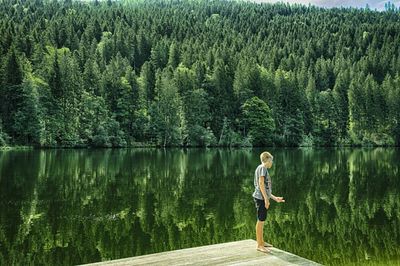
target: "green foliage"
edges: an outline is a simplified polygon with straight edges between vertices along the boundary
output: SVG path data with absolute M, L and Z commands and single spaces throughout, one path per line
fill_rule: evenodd
M 132 134 L 135 140 L 143 142 L 148 141 L 148 136 L 150 136 L 151 128 L 151 123 L 150 116 L 147 109 L 141 108 L 142 109 L 135 110 L 133 116 L 132 130 Z
M 349 86 L 349 76 L 347 72 L 343 73 L 339 73 L 333 90 L 333 94 L 337 113 L 337 117 L 336 122 L 337 126 L 338 134 L 341 139 L 345 138 L 347 134 L 349 125 L 348 124 L 349 118 L 349 114 L 347 89 Z
M 203 88 L 195 88 L 196 82 L 195 72 L 189 69 L 182 64 L 174 71 L 174 82 L 181 96 L 182 114 L 182 125 L 181 125 L 183 145 L 192 146 L 207 146 L 215 144 L 215 137 L 212 131 L 208 127 L 208 123 L 211 119 L 208 100 L 208 94 Z
M 246 100 L 252 98 L 250 97 L 256 96 L 260 97 L 260 93 L 259 93 L 261 86 L 260 72 L 257 65 L 255 61 L 251 62 L 245 61 L 240 61 L 238 65 L 236 70 L 235 75 L 233 86 L 234 93 L 238 101 L 239 105 L 242 105 Z
M 212 119 L 211 122 L 211 128 L 216 135 L 219 135 L 222 129 L 223 124 L 223 120 L 226 116 L 229 120 L 233 120 L 233 111 L 235 103 L 234 99 L 232 99 L 233 91 L 232 87 L 233 81 L 230 67 L 221 59 L 217 59 L 214 65 L 214 69 L 212 75 L 209 80 L 209 86 L 207 91 L 210 97 L 211 114 Z
M 285 125 L 284 130 L 284 141 L 285 145 L 290 146 L 297 146 L 302 142 L 304 135 L 304 130 L 303 132 L 304 125 L 304 121 L 302 113 L 298 110 L 297 109 L 296 116 L 292 117 L 289 117 Z
M 92 141 L 92 145 L 95 147 L 111 147 L 110 138 L 108 135 L 106 128 L 105 129 L 104 125 L 98 125 L 95 129 Z
M 302 141 L 299 146 L 302 147 L 310 147 L 314 146 L 314 140 L 312 135 L 310 134 L 308 135 L 304 135 Z
M 318 145 L 323 146 L 332 146 L 336 144 L 337 138 L 337 129 L 336 120 L 337 111 L 336 113 L 337 108 L 331 90 L 327 90 L 319 93 L 316 99 L 316 110 L 319 115 L 316 120 L 315 133 L 315 141 Z
M 250 136 L 254 145 L 272 145 L 273 133 L 275 128 L 275 124 L 270 109 L 266 103 L 257 97 L 253 97 L 248 100 L 241 106 L 244 134 Z
M 20 109 L 15 114 L 13 127 L 15 132 L 18 134 L 16 138 L 20 143 L 27 144 L 39 145 L 43 144 L 43 136 L 44 130 L 43 117 L 43 113 L 40 105 L 39 98 L 38 89 L 34 82 L 30 80 L 25 80 L 22 86 L 23 88 L 22 104 Z
M 108 113 L 104 99 L 102 97 L 96 96 L 88 92 L 83 92 L 81 98 L 81 114 L 79 117 L 80 121 L 79 122 L 80 128 L 79 126 L 80 143 L 84 145 L 86 144 L 89 145 L 93 144 L 95 146 L 109 146 L 108 134 L 106 128 L 105 118 L 108 118 Z
M 12 46 L 9 51 L 6 58 L 3 73 L 3 82 L 4 84 L 9 86 L 18 85 L 22 83 L 23 79 L 23 74 L 21 65 L 18 58 L 14 47 Z
M 176 43 L 174 42 L 170 44 L 169 51 L 168 57 L 169 56 L 168 60 L 168 64 L 173 68 L 175 68 L 177 67 L 179 63 L 180 57 L 179 49 Z
M 187 144 L 191 146 L 208 146 L 213 144 L 215 137 L 212 131 L 207 126 L 208 122 L 211 118 L 209 114 L 209 109 L 207 100 L 208 94 L 202 89 L 196 89 L 186 94 L 183 98 L 183 115 L 185 126 L 183 130 L 187 135 Z
M 389 136 L 392 136 L 394 142 L 397 147 L 400 143 L 400 75 L 395 75 L 397 76 L 393 79 L 389 76 L 386 77 L 384 83 L 383 81 L 383 86 L 386 97 L 386 101 L 388 106 L 388 113 L 385 117 L 388 119 L 388 123 L 387 127 Z
M 233 130 L 230 121 L 226 118 L 224 118 L 223 125 L 219 139 L 218 144 L 219 146 L 232 147 L 251 147 L 252 145 L 252 141 L 251 136 L 245 137 L 243 137 L 238 133 Z
M 157 95 L 151 107 L 151 128 L 155 135 L 157 144 L 164 147 L 168 146 L 179 145 L 181 138 L 180 126 L 181 122 L 181 100 L 178 93 L 178 90 L 172 81 L 167 72 L 166 72 L 159 75 L 157 80 L 156 87 Z
M 42 146 L 121 146 L 139 142 L 146 144 L 196 146 L 225 145 L 272 145 L 297 146 L 312 139 L 313 145 L 400 145 L 399 91 L 400 58 L 398 10 L 389 8 L 384 12 L 377 12 L 366 9 L 322 9 L 311 6 L 276 4 L 260 4 L 236 1 L 106 1 L 18 1 L 5 0 L 0 7 L 0 29 L 2 36 L 0 43 L 0 120 L 10 145 L 31 144 Z M 248 121 L 242 115 L 242 106 L 254 96 L 267 103 L 274 126 L 270 128 L 272 139 L 265 140 L 255 131 L 250 132 Z M 159 115 L 173 120 L 172 125 L 159 121 Z M 94 119 L 95 112 L 104 114 Z
M 8 146 L 7 145 L 7 144 L 9 141 L 9 137 L 3 130 L 2 122 L 0 119 L 0 147 Z
M 127 145 L 127 143 L 124 137 L 124 133 L 120 128 L 120 124 L 113 118 L 112 118 L 107 121 L 107 127 L 108 135 L 103 133 L 104 132 L 100 132 L 99 136 L 107 140 L 107 135 L 109 141 L 113 148 L 114 147 L 123 147 Z
M 300 92 L 298 87 L 296 85 L 296 78 L 294 73 L 284 71 L 279 69 L 275 72 L 274 85 L 275 90 L 273 94 L 277 100 L 272 105 L 273 110 L 272 115 L 276 123 L 275 141 L 277 145 L 286 146 L 298 146 L 302 140 L 305 126 L 305 117 L 310 119 L 310 106 L 305 94 Z
M 142 97 L 145 103 L 149 104 L 154 100 L 155 94 L 155 74 L 154 67 L 149 62 L 145 62 L 142 68 L 141 67 L 140 81 L 141 87 Z

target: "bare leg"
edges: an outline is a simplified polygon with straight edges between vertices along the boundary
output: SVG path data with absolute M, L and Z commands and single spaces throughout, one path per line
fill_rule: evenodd
M 264 222 L 262 221 L 257 221 L 256 226 L 256 233 L 257 247 L 262 247 L 264 246 L 263 233 L 263 228 Z
M 264 222 L 262 221 L 257 221 L 256 226 L 256 232 L 257 246 L 257 250 L 262 252 L 267 253 L 271 252 L 271 250 L 270 250 L 264 246 L 263 233 L 263 228 Z

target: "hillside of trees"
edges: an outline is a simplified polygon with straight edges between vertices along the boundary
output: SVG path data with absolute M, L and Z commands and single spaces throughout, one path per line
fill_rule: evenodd
M 39 147 L 117 147 L 151 145 L 164 146 L 287 146 L 400 145 L 400 12 L 393 8 L 380 12 L 363 9 L 325 9 L 309 6 L 278 4 L 261 4 L 233 1 L 170 0 L 146 1 L 85 1 L 0 0 L 0 146 L 31 145 Z

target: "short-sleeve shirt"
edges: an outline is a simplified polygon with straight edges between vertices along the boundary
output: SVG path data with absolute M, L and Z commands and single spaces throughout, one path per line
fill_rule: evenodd
M 255 171 L 254 182 L 255 190 L 253 193 L 253 197 L 257 199 L 264 200 L 264 199 L 259 186 L 259 180 L 260 176 L 264 176 L 264 182 L 266 193 L 268 198 L 271 198 L 272 190 L 272 185 L 271 181 L 267 168 L 262 165 L 264 164 L 260 164 L 256 169 Z

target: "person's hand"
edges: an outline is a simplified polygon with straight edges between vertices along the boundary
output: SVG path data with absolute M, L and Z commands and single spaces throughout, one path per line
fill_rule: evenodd
M 276 197 L 276 202 L 281 203 L 286 201 L 282 198 L 284 197 Z
M 263 202 L 265 202 L 265 208 L 268 209 L 269 209 L 270 203 L 268 199 L 267 199 Z

